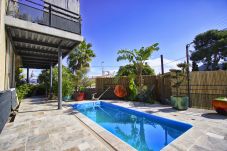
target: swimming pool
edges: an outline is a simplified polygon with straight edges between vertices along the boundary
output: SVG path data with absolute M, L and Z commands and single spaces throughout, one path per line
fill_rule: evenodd
M 116 136 L 136 149 L 140 151 L 147 151 L 154 150 L 152 151 L 160 150 L 192 127 L 192 125 L 164 118 L 149 114 L 137 111 L 119 106 L 109 103 L 100 101 L 96 102 L 92 102 L 79 104 L 74 104 L 72 107 L 80 112 Z

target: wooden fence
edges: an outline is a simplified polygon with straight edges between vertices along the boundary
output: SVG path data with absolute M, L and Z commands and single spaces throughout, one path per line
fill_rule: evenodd
M 190 75 L 190 95 L 192 107 L 198 108 L 211 109 L 212 109 L 211 102 L 214 98 L 226 96 L 227 98 L 227 71 L 199 71 L 197 72 L 191 72 Z M 168 73 L 164 75 L 152 76 L 143 76 L 144 81 L 143 82 L 144 84 L 148 86 L 148 88 L 152 86 L 153 85 L 155 85 L 154 93 L 153 95 L 155 99 L 163 103 L 169 103 L 171 95 L 175 95 L 176 94 L 176 90 L 172 87 L 170 86 L 173 84 L 173 80 L 171 77 L 171 73 Z M 118 81 L 114 78 L 97 78 L 96 81 L 96 91 L 100 94 L 106 89 L 111 86 L 111 88 L 103 97 L 103 99 L 118 99 L 114 94 L 113 92 L 115 85 L 119 84 L 124 86 L 124 87 L 128 88 L 128 85 L 129 81 L 127 77 L 121 77 Z M 182 95 L 188 95 L 187 83 L 186 79 L 181 85 L 179 89 L 179 93 Z
M 215 98 L 220 97 L 226 96 L 227 98 L 227 71 L 200 71 L 196 72 L 191 72 L 190 75 L 190 98 L 192 105 L 192 107 L 208 109 L 212 109 L 211 101 Z M 187 95 L 188 94 L 187 83 L 185 82 L 181 85 L 180 89 L 180 93 L 183 94 Z M 173 90 L 172 88 L 172 93 L 174 94 Z
M 157 100 L 161 101 L 161 99 L 165 100 L 166 98 L 170 98 L 171 94 L 170 83 L 168 77 L 168 76 L 147 76 L 143 76 L 143 82 L 148 88 L 148 89 L 154 86 L 153 97 Z M 96 78 L 96 89 L 98 93 L 99 94 L 100 94 L 104 91 L 109 87 L 110 87 L 110 90 L 101 98 L 106 99 L 119 99 L 114 95 L 113 91 L 116 85 L 122 85 L 127 89 L 128 89 L 129 81 L 128 77 L 122 77 L 117 80 L 116 78 L 112 78 L 106 77 L 104 78 Z M 162 85 L 165 84 L 166 86 Z M 163 93 L 164 92 L 166 93 Z

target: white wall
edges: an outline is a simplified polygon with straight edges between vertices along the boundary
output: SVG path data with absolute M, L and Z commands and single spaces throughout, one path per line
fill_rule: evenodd
M 14 88 L 15 86 L 15 53 L 14 53 L 12 45 L 9 38 L 8 37 L 6 33 L 6 48 L 5 65 L 5 89 Z
M 0 91 L 5 90 L 10 88 L 15 87 L 15 54 L 11 43 L 10 40 L 7 35 L 5 28 L 5 23 L 4 19 L 5 15 L 5 11 L 7 0 L 0 0 Z
M 4 21 L 5 11 L 5 3 L 6 1 L 4 0 L 0 0 L 0 91 L 5 90 L 5 56 L 6 48 L 5 31 L 5 25 Z

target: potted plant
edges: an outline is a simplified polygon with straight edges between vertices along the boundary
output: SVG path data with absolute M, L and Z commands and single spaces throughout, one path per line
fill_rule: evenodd
M 173 69 L 169 71 L 171 71 L 172 85 L 172 87 L 175 88 L 176 92 L 176 94 L 172 96 L 171 97 L 171 104 L 175 109 L 180 110 L 184 110 L 188 109 L 189 104 L 189 100 L 188 96 L 182 95 L 179 93 L 179 88 L 181 85 L 185 80 L 185 72 L 187 68 L 187 64 L 185 63 L 181 63 L 177 65 L 177 66 L 182 69 L 181 70 L 177 70 Z
M 75 93 L 75 101 L 81 101 L 85 99 L 85 91 L 84 93 L 85 88 L 84 87 L 80 87 L 78 92 Z

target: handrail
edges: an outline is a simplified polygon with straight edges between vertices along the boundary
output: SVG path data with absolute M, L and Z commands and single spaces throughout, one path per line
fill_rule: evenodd
M 108 87 L 99 97 L 96 98 L 93 96 L 97 93 L 92 94 L 92 100 L 98 100 L 112 87 Z
M 78 14 L 65 9 L 47 2 L 43 1 L 45 3 L 42 5 L 30 0 L 26 0 L 23 2 L 21 2 L 13 0 L 7 0 L 13 4 L 17 4 L 18 6 L 13 9 L 9 9 L 11 3 L 8 4 L 7 15 L 10 15 L 16 18 L 17 18 L 29 21 L 40 24 L 67 31 L 74 33 L 81 34 L 81 18 Z M 24 2 L 32 3 L 30 5 Z M 63 23 L 65 24 L 63 26 L 62 22 Z M 44 6 L 47 5 L 49 6 Z
M 76 13 L 71 11 L 58 6 L 47 2 L 42 0 L 44 3 L 45 4 L 50 5 L 57 8 L 65 11 L 71 13 L 75 15 L 78 15 L 80 18 L 80 15 Z M 30 0 L 24 0 L 34 4 L 41 6 L 42 6 L 42 5 L 34 2 Z

